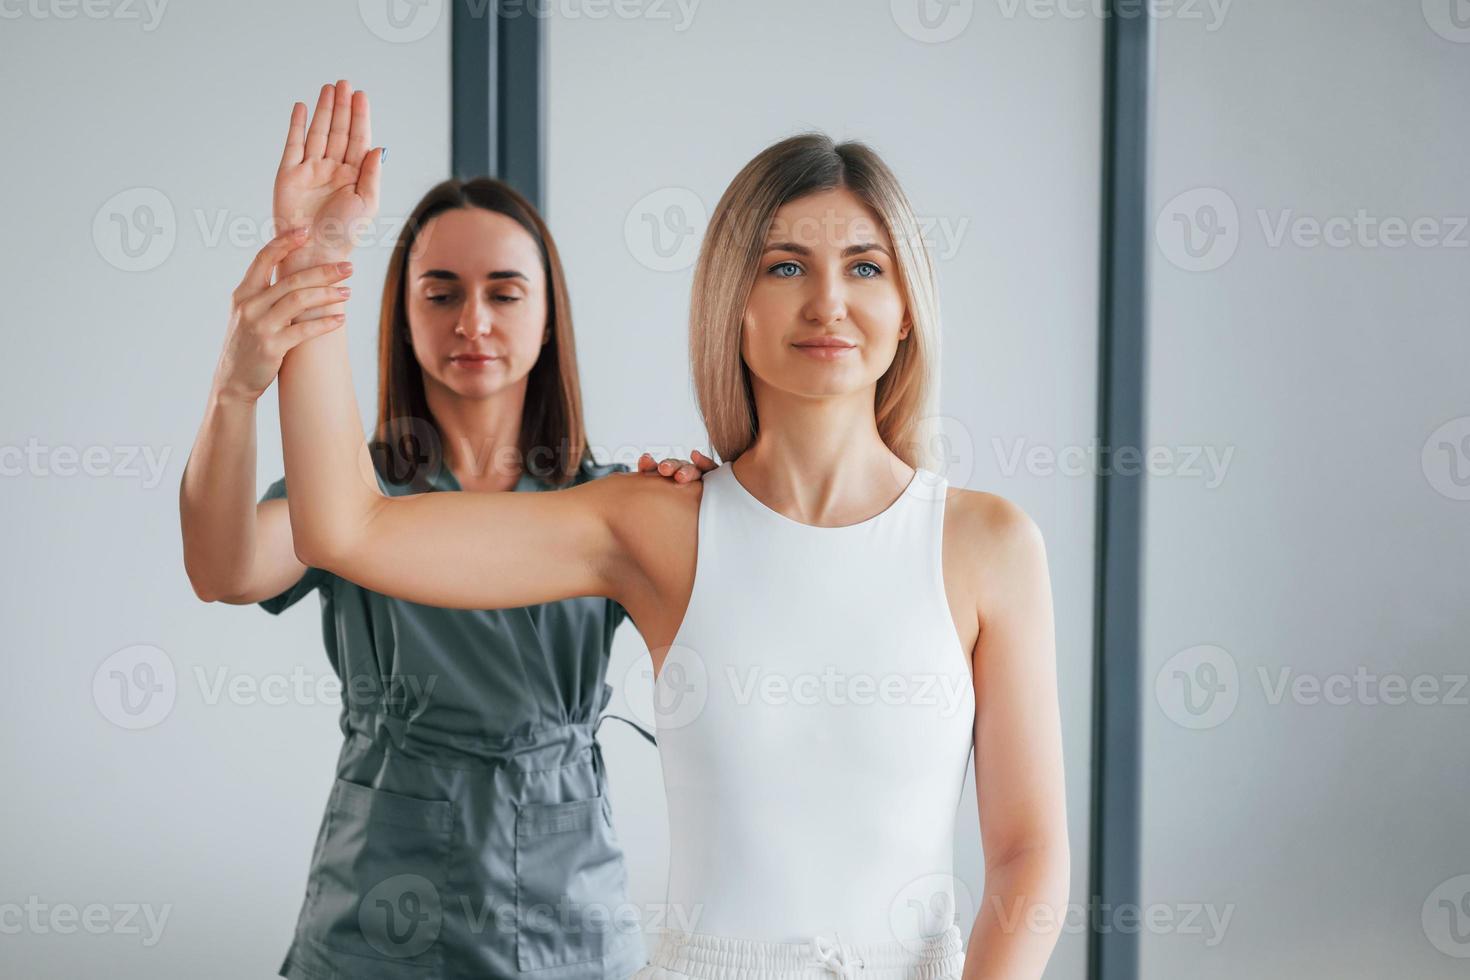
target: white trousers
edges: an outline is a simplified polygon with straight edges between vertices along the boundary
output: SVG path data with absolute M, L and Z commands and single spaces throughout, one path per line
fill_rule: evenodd
M 840 943 L 821 935 L 801 943 L 774 943 L 676 930 L 663 931 L 649 963 L 629 980 L 857 980 L 960 980 L 965 954 L 958 925 L 952 924 L 943 933 L 911 940 L 863 944 Z

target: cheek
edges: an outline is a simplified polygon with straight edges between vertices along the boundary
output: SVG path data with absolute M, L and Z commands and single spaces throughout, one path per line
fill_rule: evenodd
M 433 327 L 434 317 L 411 307 L 408 311 L 408 324 L 407 335 L 411 348 L 419 359 L 426 359 L 442 346 L 442 331 Z
M 780 313 L 783 303 L 778 294 L 764 287 L 764 283 L 758 281 L 748 296 L 745 314 L 745 323 L 755 329 L 759 329 L 772 321 L 774 317 Z
M 906 307 L 902 296 L 897 289 L 876 290 L 862 297 L 856 304 L 849 307 L 850 312 L 860 315 L 865 323 L 875 328 L 875 333 L 893 343 L 897 343 L 901 330 Z
M 541 340 L 548 327 L 546 304 L 535 300 L 524 299 L 501 309 L 497 320 L 509 345 L 521 358 L 534 360 L 542 348 Z

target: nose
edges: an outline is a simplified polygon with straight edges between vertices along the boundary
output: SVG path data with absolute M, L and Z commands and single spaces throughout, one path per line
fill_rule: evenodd
M 804 304 L 803 315 L 808 321 L 819 325 L 823 325 L 843 320 L 846 316 L 845 295 L 845 285 L 840 274 L 829 272 L 820 272 L 811 274 L 808 280 L 811 291 Z
M 471 296 L 463 305 L 454 332 L 461 337 L 472 340 L 491 332 L 491 305 L 482 297 L 476 294 Z

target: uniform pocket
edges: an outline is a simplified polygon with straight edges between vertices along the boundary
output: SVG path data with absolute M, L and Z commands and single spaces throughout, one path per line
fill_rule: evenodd
M 444 958 L 439 938 L 444 925 L 445 903 L 449 900 L 446 883 L 452 831 L 452 804 L 447 801 L 418 799 L 338 779 L 333 786 L 312 886 L 311 908 L 304 924 L 304 935 L 348 975 L 365 980 L 393 980 L 437 974 Z
M 518 967 L 524 971 L 597 960 L 616 953 L 621 945 L 636 937 L 636 919 L 626 902 L 626 871 L 621 850 L 612 833 L 604 798 L 600 797 L 562 803 L 517 805 L 515 857 Z

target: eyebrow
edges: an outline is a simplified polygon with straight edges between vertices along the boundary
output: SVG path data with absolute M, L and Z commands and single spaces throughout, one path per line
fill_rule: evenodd
M 785 251 L 804 256 L 809 256 L 813 253 L 809 247 L 793 242 L 777 242 L 765 244 L 764 251 Z M 851 245 L 844 249 L 841 254 L 843 258 L 869 251 L 879 251 L 892 258 L 890 251 L 880 244 L 871 242 Z
M 420 275 L 419 279 L 434 279 L 450 281 L 459 281 L 459 276 L 452 271 L 440 269 L 430 269 Z M 528 276 L 516 270 L 496 270 L 487 274 L 486 279 L 491 280 L 521 279 L 528 282 Z

